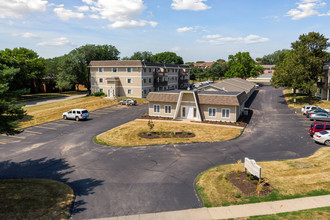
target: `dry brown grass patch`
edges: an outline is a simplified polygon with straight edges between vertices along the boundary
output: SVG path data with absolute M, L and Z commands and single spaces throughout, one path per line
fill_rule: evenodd
M 145 139 L 138 136 L 139 133 L 144 132 L 149 132 L 148 121 L 132 121 L 103 133 L 96 137 L 97 141 L 111 146 L 129 146 L 148 145 L 152 145 L 176 143 L 206 142 L 213 142 L 226 140 L 231 139 L 237 136 L 241 133 L 241 129 L 234 128 L 220 127 L 205 125 L 199 125 L 183 123 L 154 122 L 155 126 L 152 130 L 154 132 L 160 131 L 158 132 L 188 131 L 193 133 L 197 136 L 188 139 L 184 138 L 172 138 L 150 139 Z
M 257 163 L 263 168 L 263 177 L 267 179 L 273 188 L 278 194 L 278 196 L 303 195 L 313 191 L 329 191 L 330 187 L 330 148 L 325 147 L 318 150 L 316 153 L 309 157 L 298 159 L 281 161 L 259 162 Z M 227 180 L 227 175 L 231 172 L 235 171 L 237 164 L 229 164 L 215 167 L 202 173 L 198 178 L 196 183 L 197 189 L 206 206 L 218 206 L 247 201 L 248 197 L 245 196 Z

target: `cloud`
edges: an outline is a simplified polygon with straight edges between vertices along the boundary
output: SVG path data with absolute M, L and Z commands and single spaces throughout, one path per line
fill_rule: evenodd
M 181 47 L 177 46 L 170 49 L 172 50 L 169 51 L 177 52 L 181 51 Z
M 0 18 L 22 18 L 25 16 L 30 13 L 41 12 L 45 12 L 48 1 L 38 0 L 0 0 L 0 6 L 1 4 L 0 11 Z
M 292 9 L 287 12 L 286 16 L 290 16 L 292 20 L 298 20 L 316 15 L 319 16 L 328 16 L 330 15 L 330 11 L 326 13 L 321 13 L 317 10 L 326 6 L 326 3 L 321 0 L 301 0 L 300 2 L 296 3 L 298 5 L 296 9 Z
M 208 6 L 204 3 L 202 3 L 208 1 L 206 0 L 173 0 L 172 5 L 171 3 L 172 9 L 179 10 L 189 10 L 198 11 L 210 9 L 211 7 Z
M 91 10 L 92 14 L 88 16 L 95 19 L 105 19 L 110 21 L 109 28 L 124 28 L 139 27 L 143 27 L 149 25 L 153 27 L 157 26 L 158 23 L 153 21 L 139 20 L 139 17 L 146 8 L 142 0 L 120 0 L 122 1 L 114 0 L 83 0 Z
M 27 33 L 22 33 L 14 34 L 12 35 L 16 37 L 31 38 L 36 38 L 34 39 L 41 38 L 37 35 L 32 33 L 26 32 Z
M 57 47 L 70 46 L 74 46 L 76 45 L 71 42 L 65 37 L 59 37 L 61 38 L 56 38 L 49 41 L 47 41 L 41 42 L 36 45 L 41 46 L 50 46 Z
M 63 8 L 55 8 L 54 11 L 55 13 L 61 20 L 66 21 L 67 21 L 72 18 L 76 18 L 80 19 L 84 18 L 84 14 L 83 13 L 75 12 L 74 12 L 71 10 Z
M 86 12 L 90 10 L 89 6 L 83 5 L 85 6 L 75 6 L 75 9 L 76 7 L 78 11 L 82 12 Z
M 179 33 L 183 33 L 192 31 L 194 28 L 192 27 L 183 27 L 181 28 L 177 28 L 177 30 L 175 30 Z
M 203 38 L 207 40 L 198 40 L 195 42 L 202 43 L 209 43 L 215 45 L 219 45 L 227 43 L 235 43 L 250 44 L 257 43 L 266 42 L 270 40 L 271 39 L 252 34 L 245 37 L 222 37 L 221 35 L 217 34 L 214 35 L 207 35 L 203 37 Z

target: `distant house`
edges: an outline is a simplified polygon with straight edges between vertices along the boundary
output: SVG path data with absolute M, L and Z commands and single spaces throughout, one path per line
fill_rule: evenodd
M 91 89 L 92 93 L 99 92 L 104 92 L 109 97 L 134 97 L 139 98 L 146 97 L 149 92 L 179 89 L 185 89 L 189 86 L 190 72 L 190 66 L 188 65 L 166 64 L 145 62 L 138 60 L 108 60 L 104 61 L 91 61 L 89 65 L 91 76 Z
M 212 121 L 221 121 L 236 122 L 242 113 L 246 102 L 253 93 L 256 87 L 256 84 L 242 79 L 235 79 L 228 79 L 220 82 L 204 85 L 192 91 L 181 91 L 177 90 L 160 92 L 152 92 L 148 94 L 147 99 L 149 102 L 149 115 L 152 116 L 169 117 L 175 119 L 187 119 L 199 121 L 207 120 Z
M 258 81 L 267 82 L 271 82 L 272 77 L 275 71 L 275 65 L 261 65 L 264 69 L 264 70 L 263 74 L 262 74 L 255 78 L 251 78 L 251 80 Z
M 324 73 L 320 78 L 319 76 L 319 81 L 317 82 L 317 86 L 318 88 L 315 95 L 320 98 L 320 99 L 329 101 L 330 99 L 330 63 L 326 63 L 323 67 L 323 71 Z
M 193 67 L 203 68 L 204 69 L 212 66 L 215 62 L 205 62 L 203 63 L 196 63 L 192 64 L 195 66 Z

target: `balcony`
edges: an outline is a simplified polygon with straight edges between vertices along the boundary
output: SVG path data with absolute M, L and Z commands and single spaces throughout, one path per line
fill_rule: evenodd
M 161 81 L 157 82 L 159 81 L 154 81 L 154 87 L 156 88 L 157 87 L 161 87 L 168 86 L 168 81 Z
M 153 74 L 154 77 L 161 77 L 168 76 L 168 73 L 160 72 L 158 72 L 154 71 Z

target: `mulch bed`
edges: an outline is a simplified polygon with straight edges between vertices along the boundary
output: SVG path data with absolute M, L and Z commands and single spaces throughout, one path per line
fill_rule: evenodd
M 257 191 L 256 193 L 257 185 L 257 184 L 253 182 L 253 180 L 257 180 L 254 182 L 258 181 L 257 178 L 252 180 L 243 172 L 239 172 L 237 175 L 235 172 L 231 172 L 228 177 L 228 180 L 240 190 L 243 194 L 251 196 L 252 195 L 257 196 Z M 267 182 L 263 187 L 262 191 L 260 192 L 260 196 L 265 196 L 271 193 L 272 192 L 271 187 Z
M 190 138 L 195 137 L 195 134 L 190 132 L 156 132 L 143 132 L 138 134 L 139 137 L 149 139 L 166 138 Z

